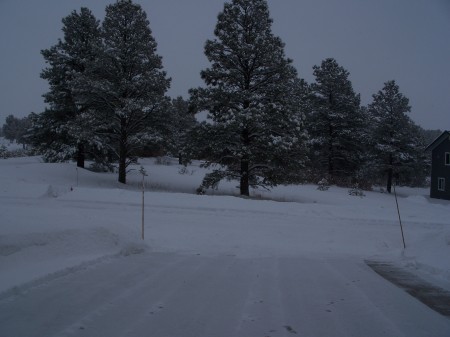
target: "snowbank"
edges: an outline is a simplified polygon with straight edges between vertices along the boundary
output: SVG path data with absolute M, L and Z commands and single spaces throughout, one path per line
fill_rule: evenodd
M 271 191 L 253 190 L 254 199 L 237 198 L 238 189 L 235 182 L 223 182 L 216 192 L 201 196 L 194 194 L 205 172 L 197 163 L 184 170 L 174 161 L 168 161 L 169 165 L 157 165 L 153 158 L 140 161 L 150 175 L 146 179 L 145 210 L 145 240 L 141 241 L 141 200 L 139 164 L 129 173 L 127 186 L 117 184 L 115 174 L 94 172 L 76 168 L 74 163 L 53 164 L 43 163 L 39 157 L 0 159 L 0 271 L 0 292 L 61 270 L 113 255 L 139 254 L 144 251 L 159 252 L 191 253 L 212 256 L 232 255 L 240 258 L 286 256 L 332 256 L 395 261 L 449 289 L 450 279 L 450 202 L 429 200 L 426 189 L 400 188 L 399 202 L 407 248 L 403 249 L 395 201 L 392 195 L 367 191 L 365 197 L 349 196 L 347 189 L 332 187 L 327 191 L 319 191 L 314 185 L 292 186 L 279 186 Z

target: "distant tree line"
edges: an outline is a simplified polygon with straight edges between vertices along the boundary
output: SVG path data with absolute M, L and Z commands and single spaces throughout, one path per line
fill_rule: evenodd
M 44 96 L 48 107 L 44 112 L 28 116 L 26 140 L 50 162 L 76 159 L 78 166 L 84 167 L 86 158 L 104 167 L 118 166 L 118 181 L 126 183 L 127 167 L 139 157 L 166 154 L 178 156 L 184 164 L 199 158 L 211 171 L 205 177 L 199 191 L 216 186 L 223 179 L 238 180 L 241 195 L 249 195 L 251 187 L 269 188 L 278 184 L 312 182 L 325 178 L 331 183 L 345 186 L 357 184 L 369 188 L 375 183 L 384 184 L 390 193 L 394 178 L 401 184 L 422 185 L 430 167 L 423 150 L 431 136 L 412 121 L 407 114 L 411 109 L 408 98 L 403 95 L 395 81 L 387 81 L 368 106 L 362 106 L 359 94 L 355 93 L 347 71 L 331 57 L 313 67 L 314 83 L 308 83 L 299 77 L 290 59 L 285 56 L 283 41 L 272 33 L 272 22 L 266 0 L 230 0 L 218 17 L 213 39 L 206 41 L 204 52 L 211 65 L 200 73 L 205 87 L 191 89 L 189 100 L 165 96 L 171 82 L 165 72 L 145 13 L 140 6 L 129 0 L 120 0 L 106 7 L 106 17 L 101 24 L 87 7 L 73 12 L 62 20 L 64 36 L 53 46 L 41 52 L 48 66 L 41 72 L 41 77 L 49 82 L 50 90 Z M 199 112 L 208 112 L 208 120 L 198 123 L 194 117 Z
M 31 125 L 31 121 L 30 121 L 29 117 L 17 118 L 12 115 L 8 115 L 2 128 L 0 128 L 0 135 L 11 142 L 15 141 L 16 142 L 25 146 L 28 142 L 26 138 L 26 135 Z

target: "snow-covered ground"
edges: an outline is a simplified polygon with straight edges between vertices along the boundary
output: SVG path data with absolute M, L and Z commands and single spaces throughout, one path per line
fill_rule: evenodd
M 234 336 L 283 336 L 295 333 L 304 336 L 450 336 L 450 320 L 436 313 L 378 276 L 363 263 L 367 259 L 393 262 L 450 291 L 450 201 L 429 200 L 427 189 L 398 188 L 400 209 L 407 247 L 404 251 L 394 196 L 377 192 L 366 192 L 364 197 L 349 196 L 346 189 L 332 187 L 327 191 L 319 191 L 312 185 L 278 187 L 270 191 L 254 190 L 252 200 L 238 197 L 236 183 L 224 181 L 218 190 L 202 196 L 194 195 L 206 171 L 194 164 L 185 171 L 173 161 L 171 165 L 156 165 L 154 158 L 140 161 L 147 171 L 145 201 L 145 240 L 141 241 L 141 201 L 139 165 L 129 173 L 127 186 L 118 185 L 115 174 L 96 173 L 76 168 L 73 163 L 47 164 L 37 157 L 0 159 L 0 336 L 63 336 L 67 335 L 114 336 Z M 21 315 L 35 315 L 42 311 L 42 317 L 23 323 Z M 62 313 L 49 307 L 63 308 Z

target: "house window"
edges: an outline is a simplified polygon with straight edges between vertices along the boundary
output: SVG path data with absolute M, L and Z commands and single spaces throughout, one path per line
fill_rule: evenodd
M 438 190 L 441 191 L 445 191 L 445 178 L 438 178 Z
M 445 165 L 450 166 L 450 153 L 448 152 L 446 152 L 445 155 Z

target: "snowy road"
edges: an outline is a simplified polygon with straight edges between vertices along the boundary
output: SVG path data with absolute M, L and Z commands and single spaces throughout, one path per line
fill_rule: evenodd
M 210 256 L 146 252 L 141 254 L 104 259 L 94 265 L 75 269 L 57 277 L 49 277 L 29 288 L 22 288 L 19 293 L 0 299 L 0 337 L 98 336 L 214 337 L 245 337 L 286 336 L 337 337 L 341 336 L 442 337 L 450 336 L 450 320 L 438 314 L 379 276 L 358 259 L 283 257 L 253 258 L 240 258 L 228 255 Z

